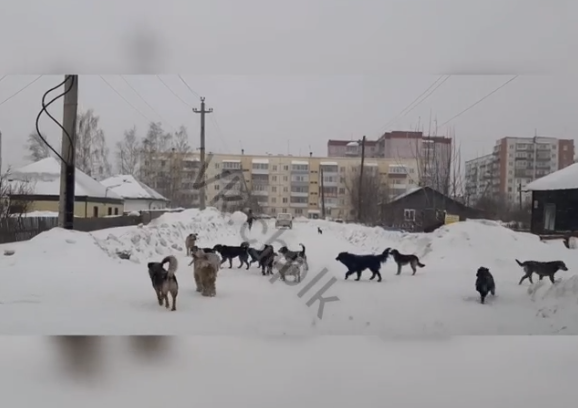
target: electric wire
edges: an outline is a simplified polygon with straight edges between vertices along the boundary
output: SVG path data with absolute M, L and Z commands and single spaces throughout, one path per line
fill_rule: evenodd
M 71 149 L 73 145 L 71 136 L 66 130 L 61 123 L 56 120 L 47 110 L 48 107 L 57 100 L 64 96 L 71 91 L 74 84 L 74 77 L 65 77 L 64 81 L 63 81 L 54 87 L 45 92 L 42 98 L 42 108 L 37 116 L 35 125 L 37 133 L 39 137 L 42 141 L 62 162 L 68 165 L 72 165 L 66 161 L 42 135 L 39 128 L 39 121 L 42 113 L 46 113 L 46 115 L 54 121 L 62 130 L 69 140 Z M 55 97 L 46 105 L 46 98 L 48 94 L 65 84 L 70 80 L 70 87 L 61 94 Z
M 448 120 L 438 127 L 438 129 L 443 127 L 455 119 L 471 109 L 492 95 L 516 79 L 519 75 L 516 75 L 511 78 L 496 88 L 486 95 L 469 106 L 465 109 Z
M 176 97 L 183 103 L 192 109 L 192 106 L 185 101 L 168 86 L 162 79 L 159 75 L 156 75 L 157 79 L 159 79 L 160 82 Z
M 0 83 L 5 79 L 7 75 L 2 75 L 4 76 L 0 77 Z
M 192 93 L 198 97 L 200 98 L 201 96 L 197 92 L 193 90 L 180 74 L 178 76 L 179 78 L 191 92 Z
M 442 85 L 451 77 L 451 75 L 445 76 L 445 79 L 443 75 L 437 78 L 429 87 L 418 96 L 399 113 L 392 119 L 385 124 L 382 128 L 386 130 L 392 124 L 398 119 L 406 115 L 427 99 L 430 96 Z M 427 92 L 431 90 L 431 92 Z
M 152 123 L 155 122 L 145 115 L 138 109 L 132 104 L 118 91 L 101 75 L 99 75 L 99 76 L 104 83 L 111 89 L 122 99 L 131 107 L 142 117 L 148 121 L 148 122 Z
M 7 102 L 11 99 L 16 96 L 34 83 L 40 79 L 43 75 L 38 75 L 35 79 L 30 82 L 19 90 L 1 102 L 0 101 L 0 106 Z
M 169 125 L 173 130 L 177 129 L 173 126 L 148 103 L 140 94 L 126 79 L 123 75 L 120 75 L 121 78 L 132 90 L 151 110 L 152 111 L 165 123 Z

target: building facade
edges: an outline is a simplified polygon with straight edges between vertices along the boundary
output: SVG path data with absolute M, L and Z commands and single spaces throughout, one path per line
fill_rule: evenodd
M 279 213 L 286 212 L 298 216 L 313 218 L 322 217 L 324 208 L 326 217 L 339 218 L 347 220 L 352 218 L 352 196 L 359 181 L 360 173 L 360 158 L 334 158 L 263 155 L 254 156 L 244 154 L 238 155 L 214 154 L 208 153 L 207 157 L 206 184 L 206 204 L 229 212 L 238 209 L 239 201 L 245 203 L 249 200 L 257 204 L 260 212 L 274 216 Z M 382 192 L 386 196 L 381 198 L 389 199 L 405 192 L 417 185 L 417 172 L 415 160 L 398 160 L 366 158 L 364 166 L 364 181 L 378 183 Z M 198 207 L 199 192 L 193 188 L 192 198 L 186 207 Z M 194 186 L 195 178 L 187 173 L 186 177 L 179 181 L 181 185 L 188 183 Z M 198 161 L 198 152 L 187 156 L 188 161 Z
M 452 139 L 447 137 L 427 136 L 420 131 L 393 131 L 384 133 L 380 138 L 374 141 L 366 140 L 365 145 L 365 156 L 369 158 L 378 158 L 394 160 L 415 161 L 416 167 L 421 186 L 428 186 L 447 194 L 449 189 L 449 181 L 453 158 Z M 360 157 L 362 150 L 359 141 L 335 140 L 328 140 L 328 157 Z
M 535 136 L 530 138 L 506 137 L 497 141 L 490 155 L 466 162 L 466 185 L 474 204 L 476 199 L 487 193 L 493 197 L 501 197 L 510 202 L 519 202 L 521 197 L 524 202 L 529 202 L 531 196 L 526 190 L 526 185 L 533 181 L 573 164 L 575 151 L 573 139 L 561 139 Z

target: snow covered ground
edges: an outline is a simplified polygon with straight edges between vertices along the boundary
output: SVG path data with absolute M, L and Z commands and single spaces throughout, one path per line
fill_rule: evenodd
M 351 336 L 262 337 L 248 336 L 196 336 L 169 339 L 169 349 L 159 358 L 143 359 L 130 352 L 128 338 L 107 337 L 97 361 L 99 368 L 92 379 L 77 375 L 65 375 L 62 370 L 62 358 L 52 341 L 36 337 L 4 337 L 0 339 L 2 400 L 5 406 L 14 408 L 45 406 L 96 408 L 101 407 L 161 407 L 188 408 L 195 406 L 210 408 L 249 407 L 253 408 L 338 407 L 382 408 L 388 406 L 411 408 L 431 407 L 458 408 L 484 408 L 493 407 L 526 408 L 539 407 L 566 408 L 575 404 L 578 363 L 575 340 L 572 336 L 542 337 L 483 336 L 424 341 L 388 341 L 375 337 Z
M 275 231 L 272 220 L 255 224 L 252 231 L 245 230 L 243 215 L 224 216 L 212 208 L 202 213 L 194 210 L 164 215 L 145 227 L 125 227 L 86 233 L 54 229 L 25 242 L 0 246 L 0 254 L 11 248 L 15 254 L 0 256 L 0 270 L 4 277 L 0 286 L 0 329 L 2 334 L 108 334 L 289 335 L 340 334 L 379 335 L 387 338 L 490 334 L 578 334 L 578 251 L 569 250 L 560 242 L 543 243 L 530 234 L 517 233 L 489 221 L 469 221 L 446 226 L 431 234 L 407 234 L 380 229 L 315 220 L 295 223 L 293 230 Z M 218 275 L 216 298 L 205 298 L 196 293 L 192 271 L 183 249 L 184 237 L 191 232 L 199 233 L 199 246 L 212 246 L 217 243 L 236 245 L 247 239 L 257 247 L 270 240 L 277 249 L 284 244 L 297 250 L 301 241 L 306 247 L 311 270 L 300 284 L 291 285 L 262 276 L 256 267 L 249 270 L 225 267 Z M 382 268 L 383 282 L 368 281 L 370 273 L 366 271 L 360 282 L 344 279 L 345 267 L 334 260 L 338 252 L 373 253 L 383 251 L 387 246 L 418 255 L 426 265 L 413 277 L 408 269 L 395 277 L 396 267 L 390 259 Z M 158 306 L 144 265 L 150 260 L 159 260 L 167 254 L 176 254 L 180 262 L 178 311 L 170 312 Z M 515 259 L 564 260 L 571 271 L 557 274 L 561 281 L 553 286 L 547 281 L 518 285 L 522 272 Z M 497 282 L 497 297 L 480 306 L 474 287 L 475 273 L 479 266 L 489 267 Z M 318 295 L 339 299 L 326 303 L 321 315 Z M 131 253 L 131 260 L 118 259 L 118 251 Z M 323 229 L 323 235 L 316 234 L 318 225 Z

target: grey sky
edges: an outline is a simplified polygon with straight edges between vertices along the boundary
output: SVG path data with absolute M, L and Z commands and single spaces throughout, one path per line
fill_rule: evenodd
M 201 3 L 186 1 L 124 1 L 120 2 L 44 1 L 23 0 L 12 3 L 0 13 L 0 46 L 3 54 L 0 73 L 33 73 L 72 70 L 82 73 L 190 72 L 183 77 L 195 91 L 207 97 L 208 106 L 215 109 L 207 129 L 209 150 L 220 152 L 240 152 L 241 144 L 247 153 L 285 153 L 298 154 L 326 154 L 326 139 L 366 136 L 373 139 L 386 129 L 382 127 L 429 86 L 439 73 L 522 73 L 518 79 L 451 123 L 461 144 L 464 160 L 488 152 L 496 139 L 503 136 L 533 136 L 536 128 L 539 135 L 574 138 L 578 133 L 578 78 L 567 73 L 578 67 L 575 56 L 578 34 L 569 21 L 578 14 L 576 1 L 559 0 L 551 2 L 523 1 L 386 0 L 246 1 L 217 0 Z M 420 105 L 388 129 L 414 129 L 420 119 L 427 129 L 430 113 L 441 124 L 507 80 L 508 76 L 453 76 Z M 62 77 L 44 77 L 0 107 L 0 128 L 4 136 L 4 166 L 25 164 L 23 145 L 27 134 L 33 130 L 43 92 L 60 81 Z M 83 108 L 93 108 L 99 116 L 111 150 L 125 129 L 135 125 L 143 133 L 148 123 L 96 76 L 80 76 L 80 100 Z M 198 146 L 198 116 L 164 87 L 156 77 L 126 77 L 148 103 L 173 126 L 187 125 L 194 146 Z M 117 75 L 104 77 L 150 119 L 161 121 Z M 137 60 L 129 39 L 144 31 L 154 38 L 159 48 L 147 47 L 149 60 Z M 9 76 L 0 83 L 0 102 L 33 78 L 28 76 Z M 174 74 L 161 76 L 189 105 L 198 106 L 198 100 Z M 41 127 L 55 142 L 60 136 L 55 125 L 44 117 Z M 70 22 L 73 35 L 65 42 L 62 21 Z M 61 119 L 61 106 L 55 106 L 54 115 Z M 523 76 L 544 72 L 552 75 Z

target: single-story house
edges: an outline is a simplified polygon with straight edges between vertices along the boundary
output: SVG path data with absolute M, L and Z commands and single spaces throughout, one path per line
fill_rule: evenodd
M 565 168 L 538 179 L 526 185 L 526 190 L 532 192 L 531 211 L 531 224 L 530 229 L 532 233 L 540 235 L 555 234 L 566 234 L 578 231 L 578 164 L 573 164 Z
M 483 212 L 479 210 L 469 207 L 429 187 L 415 187 L 387 202 L 381 203 L 381 213 L 382 225 L 387 228 L 392 228 L 415 232 L 429 232 L 444 224 L 447 216 L 459 217 L 460 222 L 467 219 L 483 218 Z
M 106 179 L 100 182 L 105 186 L 124 199 L 124 212 L 157 210 L 166 208 L 169 200 L 148 186 L 141 182 L 131 175 L 118 175 Z
M 12 171 L 7 180 L 14 185 L 26 186 L 22 189 L 14 188 L 19 191 L 25 190 L 26 194 L 12 195 L 11 200 L 26 202 L 26 212 L 46 211 L 51 212 L 57 212 L 59 208 L 61 168 L 61 162 L 54 157 L 49 157 Z M 76 168 L 75 175 L 75 197 L 74 216 L 83 218 L 102 217 L 113 215 L 122 215 L 124 211 L 124 205 L 121 197 L 97 181 Z

